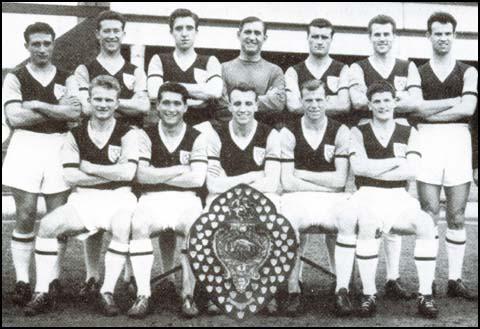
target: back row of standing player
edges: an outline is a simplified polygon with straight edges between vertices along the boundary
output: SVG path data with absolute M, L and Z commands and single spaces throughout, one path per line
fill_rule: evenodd
M 10 126 L 24 128 L 13 139 L 4 167 L 4 184 L 12 187 L 17 207 L 17 225 L 12 237 L 12 251 L 18 282 L 28 282 L 28 267 L 33 239 L 33 221 L 38 193 L 46 194 L 47 210 L 51 211 L 66 201 L 68 189 L 54 163 L 59 163 L 56 153 L 62 142 L 53 132 L 66 132 L 68 121 L 74 121 L 80 113 L 80 107 L 88 113 L 88 84 L 97 75 L 112 75 L 121 83 L 119 117 L 130 124 L 141 127 L 144 115 L 150 110 L 150 99 L 155 99 L 161 85 L 167 81 L 181 82 L 187 89 L 190 97 L 186 121 L 192 125 L 212 119 L 221 120 L 230 113 L 223 110 L 222 95 L 228 95 L 234 86 L 241 82 L 254 86 L 259 98 L 258 120 L 272 126 L 300 116 L 302 112 L 300 86 L 310 79 L 320 79 L 326 84 L 327 97 L 326 106 L 327 114 L 343 123 L 354 124 L 369 118 L 366 89 L 376 81 L 385 80 L 395 87 L 398 100 L 396 111 L 398 117 L 407 118 L 421 124 L 419 128 L 421 137 L 429 143 L 423 150 L 422 168 L 418 177 L 419 195 L 423 208 L 437 219 L 439 211 L 440 190 L 444 185 L 448 200 L 447 218 L 449 225 L 446 241 L 458 245 L 465 245 L 464 214 L 471 178 L 471 147 L 468 129 L 465 125 L 475 110 L 477 98 L 477 70 L 453 59 L 451 49 L 455 34 L 456 22 L 450 15 L 444 13 L 432 16 L 428 23 L 428 36 L 432 43 L 433 58 L 418 70 L 413 62 L 395 59 L 392 49 L 395 37 L 395 22 L 388 16 L 377 16 L 370 21 L 368 28 L 374 52 L 372 56 L 349 67 L 331 58 L 328 53 L 334 32 L 332 25 L 325 19 L 316 19 L 308 26 L 307 37 L 310 47 L 310 55 L 305 61 L 288 69 L 284 77 L 281 68 L 262 59 L 261 48 L 267 37 L 266 24 L 257 18 L 250 17 L 242 21 L 238 32 L 241 48 L 239 57 L 221 65 L 215 57 L 197 55 L 194 49 L 195 37 L 198 31 L 198 17 L 189 11 L 181 9 L 175 11 L 170 18 L 171 33 L 175 40 L 175 50 L 172 54 L 154 55 L 148 67 L 148 76 L 140 69 L 125 61 L 119 52 L 124 34 L 125 21 L 121 15 L 113 12 L 104 12 L 99 16 L 96 35 L 100 45 L 100 53 L 94 61 L 78 67 L 73 78 L 50 64 L 54 33 L 36 33 L 35 26 L 25 34 L 26 44 L 32 55 L 30 63 L 7 76 L 4 85 L 4 107 Z M 402 290 L 398 283 L 401 241 L 398 236 L 390 235 L 386 238 L 387 278 L 397 283 L 393 289 L 402 296 Z M 93 254 L 98 253 L 101 237 L 87 242 L 87 278 L 98 278 L 98 262 Z M 39 144 L 36 148 L 26 150 L 22 145 Z M 456 281 L 460 274 L 450 276 Z M 289 112 L 284 112 L 285 104 Z

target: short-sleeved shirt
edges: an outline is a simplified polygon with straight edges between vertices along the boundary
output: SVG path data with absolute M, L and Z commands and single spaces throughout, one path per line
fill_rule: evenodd
M 145 129 L 145 133 L 142 134 L 140 156 L 140 160 L 149 162 L 152 167 L 159 168 L 165 168 L 182 165 L 189 165 L 196 162 L 208 163 L 207 156 L 207 147 L 205 138 L 200 132 L 192 127 L 187 125 L 183 132 L 183 136 L 178 145 L 174 150 L 169 150 L 165 144 L 163 134 L 160 133 L 160 122 L 156 125 Z M 164 191 L 189 191 L 200 192 L 197 188 L 192 189 L 173 186 L 166 184 L 143 184 L 140 188 L 141 192 Z
M 365 84 L 367 88 L 374 83 L 380 81 L 385 81 L 392 85 L 398 93 L 400 91 L 405 91 L 414 86 L 408 86 L 408 75 L 410 62 L 406 60 L 396 59 L 395 64 L 391 72 L 387 78 L 383 78 L 381 74 L 373 67 L 369 59 L 367 57 L 366 59 L 356 62 L 362 70 L 364 74 L 364 78 Z M 355 111 L 354 114 L 356 120 L 358 121 L 365 118 L 369 119 L 373 116 L 370 111 Z M 405 114 L 395 114 L 395 118 L 405 118 L 409 115 Z
M 313 172 L 321 172 L 336 171 L 335 158 L 343 157 L 348 159 L 349 146 L 349 136 L 341 136 L 341 130 L 342 124 L 332 119 L 327 119 L 327 123 L 323 132 L 323 136 L 318 146 L 314 149 L 308 142 L 305 136 L 301 117 L 297 120 L 289 123 L 281 130 L 282 162 L 294 162 L 296 169 L 312 171 Z M 348 129 L 345 125 L 344 129 Z
M 362 135 L 364 148 L 369 159 L 386 159 L 398 157 L 406 157 L 407 155 L 412 153 L 420 155 L 419 146 L 409 143 L 410 137 L 415 128 L 407 125 L 396 123 L 394 131 L 386 147 L 385 147 L 380 143 L 375 135 L 371 123 L 366 123 L 356 127 Z M 397 181 L 388 181 L 362 176 L 355 176 L 355 183 L 357 187 L 367 186 L 389 188 L 406 188 L 409 182 L 405 180 Z M 350 155 L 356 154 L 356 149 L 350 150 Z
M 2 94 L 3 107 L 16 102 L 21 103 L 25 101 L 31 101 L 35 100 L 51 104 L 57 105 L 66 92 L 66 81 L 70 74 L 57 68 L 51 81 L 45 86 L 40 83 L 32 74 L 29 70 L 26 65 L 22 65 L 6 76 L 3 87 Z M 24 127 L 22 129 L 40 133 L 65 133 L 68 129 L 66 121 L 51 119 L 42 123 Z
M 107 143 L 100 149 L 92 140 L 90 136 L 91 132 L 89 128 L 89 120 L 71 130 L 67 135 L 65 143 L 62 149 L 62 159 L 64 168 L 78 168 L 82 160 L 90 162 L 94 164 L 103 165 L 111 165 L 126 162 L 138 163 L 138 144 L 135 149 L 132 147 L 128 148 L 122 143 L 122 139 L 127 136 L 135 136 L 136 132 L 127 124 L 117 120 Z M 123 186 L 131 186 L 131 181 L 126 182 L 111 182 L 90 186 L 90 188 L 105 189 L 114 189 Z
M 434 73 L 429 61 L 419 68 L 419 72 L 421 79 L 421 85 L 424 100 L 438 100 L 459 97 L 466 94 L 478 95 L 477 91 L 468 91 L 464 90 L 464 77 L 465 73 L 471 66 L 461 62 L 457 61 L 452 72 L 447 77 L 442 83 Z M 466 117 L 455 121 L 443 122 L 435 122 L 438 123 L 469 123 L 470 117 Z M 416 123 L 433 123 L 420 118 Z
M 280 161 L 280 149 L 276 147 L 275 142 L 279 142 L 278 131 L 262 123 L 258 123 L 252 138 L 250 142 L 245 149 L 240 148 L 235 142 L 232 137 L 232 130 L 229 123 L 223 123 L 219 125 L 215 125 L 215 132 L 212 132 L 208 147 L 208 160 L 218 160 L 220 164 L 227 176 L 236 176 L 253 171 L 263 171 L 266 161 Z
M 116 78 L 120 85 L 121 89 L 119 97 L 121 99 L 131 99 L 137 91 L 146 91 L 146 81 L 137 81 L 135 74 L 137 67 L 133 64 L 126 61 L 119 71 L 113 75 L 108 72 L 97 59 L 93 60 L 85 65 L 88 72 L 89 81 L 91 81 L 96 77 L 100 75 L 107 75 Z M 142 127 L 143 123 L 143 113 L 136 116 L 127 116 L 118 111 L 116 111 L 115 115 L 117 119 L 137 127 Z M 79 90 L 88 90 L 88 86 L 81 86 Z

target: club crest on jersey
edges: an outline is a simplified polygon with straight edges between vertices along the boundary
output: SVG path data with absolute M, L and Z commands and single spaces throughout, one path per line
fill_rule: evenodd
M 394 153 L 395 157 L 406 157 L 407 145 L 403 143 L 394 143 L 393 145 Z
M 57 100 L 59 100 L 65 95 L 66 91 L 66 87 L 60 84 L 55 83 L 54 86 L 54 94 Z
M 184 165 L 189 165 L 190 161 L 191 152 L 185 151 L 184 150 L 180 150 L 179 159 L 181 164 Z
M 333 145 L 326 144 L 324 148 L 324 157 L 326 161 L 330 163 L 333 160 L 335 152 L 335 146 Z
M 245 184 L 240 184 L 221 194 L 213 201 L 208 210 L 197 219 L 190 228 L 187 255 L 197 282 L 204 288 L 210 301 L 214 303 L 227 315 L 235 320 L 242 321 L 253 316 L 264 308 L 275 295 L 281 285 L 286 284 L 295 263 L 298 245 L 295 232 L 288 219 L 277 213 L 276 207 L 267 196 Z
M 331 76 L 327 76 L 327 85 L 330 90 L 334 93 L 336 94 L 338 92 L 339 78 L 340 77 Z
M 120 157 L 121 153 L 121 146 L 111 145 L 109 145 L 108 148 L 108 156 L 109 160 L 113 163 L 116 163 Z
M 123 73 L 123 80 L 124 84 L 128 90 L 133 90 L 135 81 L 135 79 L 134 75 L 129 74 L 125 73 Z
M 402 91 L 406 89 L 407 85 L 407 77 L 395 76 L 394 79 L 394 86 L 397 92 L 398 91 Z
M 253 149 L 253 156 L 255 163 L 259 166 L 261 166 L 263 164 L 265 157 L 266 152 L 265 148 L 257 147 L 255 146 Z

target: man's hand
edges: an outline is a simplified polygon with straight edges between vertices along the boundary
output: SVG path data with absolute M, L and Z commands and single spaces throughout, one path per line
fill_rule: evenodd
M 223 177 L 227 176 L 224 170 L 221 166 L 208 166 L 208 173 L 215 177 Z
M 308 171 L 295 169 L 294 172 L 294 176 L 300 179 L 301 179 L 305 180 L 307 176 L 307 172 Z
M 81 103 L 78 97 L 74 96 L 65 96 L 60 99 L 59 104 L 63 105 L 80 106 L 81 106 Z
M 269 97 L 275 97 L 281 102 L 285 102 L 286 100 L 285 92 L 275 87 L 270 87 L 268 90 L 266 95 Z
M 35 110 L 41 108 L 41 106 L 42 102 L 35 100 L 31 100 L 33 101 L 25 101 L 22 103 L 22 107 L 26 109 Z

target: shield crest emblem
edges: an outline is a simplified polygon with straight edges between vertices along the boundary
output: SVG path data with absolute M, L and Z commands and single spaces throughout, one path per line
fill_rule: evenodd
M 108 156 L 109 160 L 113 163 L 116 163 L 120 157 L 121 153 L 121 146 L 111 145 L 109 145 L 108 148 Z
M 296 258 L 297 242 L 295 232 L 288 220 L 277 212 L 273 203 L 262 193 L 244 184 L 240 184 L 217 197 L 212 203 L 207 213 L 203 214 L 195 221 L 190 230 L 187 254 L 193 271 L 200 285 L 204 287 L 210 300 L 216 304 L 226 314 L 234 319 L 241 321 L 253 316 L 269 303 L 277 291 L 279 286 L 286 283 L 293 268 Z
M 265 157 L 266 152 L 265 148 L 258 147 L 254 146 L 253 151 L 253 156 L 255 163 L 259 166 L 261 166 L 263 164 Z
M 406 157 L 407 145 L 403 143 L 394 143 L 393 145 L 394 153 L 395 157 Z
M 335 146 L 333 145 L 325 144 L 324 149 L 324 157 L 326 161 L 330 163 L 333 160 L 335 152 Z
M 55 83 L 54 86 L 54 94 L 57 100 L 59 100 L 65 95 L 66 91 L 66 87 L 60 84 Z
M 335 95 L 338 91 L 339 79 L 339 77 L 331 76 L 327 76 L 327 86 Z
M 128 90 L 132 90 L 134 89 L 135 79 L 134 75 L 129 74 L 125 73 L 123 73 L 123 82 L 126 87 Z
M 395 76 L 394 79 L 394 86 L 396 91 L 403 91 L 406 89 L 407 85 L 407 77 Z
M 179 159 L 181 164 L 184 165 L 188 165 L 190 162 L 190 157 L 191 153 L 187 151 L 181 150 L 180 149 Z

